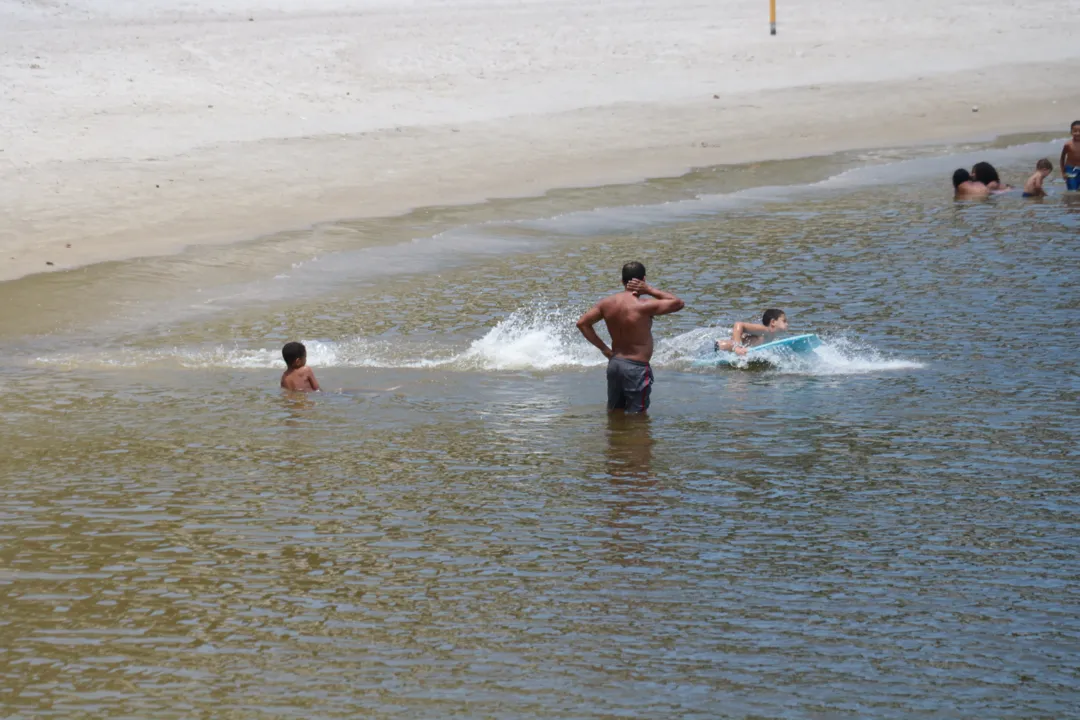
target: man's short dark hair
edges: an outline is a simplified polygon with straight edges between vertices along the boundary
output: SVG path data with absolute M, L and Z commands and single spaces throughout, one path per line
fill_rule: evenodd
M 961 168 L 955 171 L 952 178 L 954 188 L 959 188 L 960 185 L 971 180 L 970 172 L 967 169 Z
M 1053 170 L 1053 165 L 1049 159 L 1044 158 L 1037 161 L 1036 166 L 1036 170 Z
M 785 315 L 784 311 L 779 309 L 771 309 L 766 310 L 763 314 L 762 319 L 762 324 L 767 327 L 769 326 L 772 321 L 777 320 Z
M 630 280 L 634 279 L 643 280 L 646 275 L 646 267 L 640 262 L 636 261 L 632 261 L 625 264 L 622 269 L 622 282 L 625 286 Z
M 282 349 L 282 356 L 288 367 L 292 368 L 296 360 L 306 357 L 306 348 L 301 342 L 289 342 L 284 345 Z

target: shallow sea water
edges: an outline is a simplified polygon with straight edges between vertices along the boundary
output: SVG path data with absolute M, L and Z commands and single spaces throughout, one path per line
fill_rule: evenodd
M 1080 705 L 1079 451 L 1080 198 L 1060 193 L 1038 203 L 1008 195 L 977 203 L 953 203 L 942 180 L 956 166 L 987 156 L 1016 181 L 1050 145 L 1023 137 L 990 145 L 858 154 L 700 171 L 683 178 L 331 225 L 251 243 L 32 278 L 1 286 L 4 408 L 0 421 L 0 707 L 5 717 L 848 718 L 1067 717 Z M 622 262 L 645 261 L 652 282 L 685 298 L 687 310 L 659 320 L 653 412 L 647 419 L 606 416 L 603 358 L 580 338 L 572 323 L 592 301 L 615 289 Z M 817 332 L 826 342 L 816 359 L 758 370 L 691 367 L 735 319 L 754 319 L 769 305 L 786 309 L 794 332 Z M 293 398 L 277 391 L 282 343 L 302 339 L 325 394 Z

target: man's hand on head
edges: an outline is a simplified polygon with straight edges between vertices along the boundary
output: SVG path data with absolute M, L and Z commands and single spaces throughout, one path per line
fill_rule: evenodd
M 647 294 L 648 286 L 644 280 L 633 278 L 626 285 L 626 289 L 631 292 L 637 297 L 639 297 L 643 294 Z

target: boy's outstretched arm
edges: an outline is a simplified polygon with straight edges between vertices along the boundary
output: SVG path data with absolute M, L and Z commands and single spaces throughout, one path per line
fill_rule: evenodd
M 732 332 L 732 339 L 737 344 L 741 344 L 743 335 L 758 335 L 766 333 L 769 329 L 765 326 L 760 324 L 739 321 L 734 324 Z
M 734 324 L 732 334 L 732 349 L 736 354 L 745 355 L 747 351 L 742 345 L 744 335 L 759 335 L 768 332 L 768 327 L 760 324 L 739 321 Z
M 733 325 L 730 340 L 726 341 L 717 340 L 715 344 L 716 350 L 733 351 L 739 354 L 745 354 L 745 349 L 741 348 L 744 334 L 760 334 L 768 330 L 765 326 L 757 324 L 739 321 Z
M 731 340 L 717 340 L 715 346 L 717 350 L 723 350 L 737 352 L 742 342 L 742 337 L 745 332 L 750 332 L 754 328 L 760 327 L 763 330 L 767 328 L 763 325 L 754 325 L 754 323 L 744 323 L 740 321 L 731 326 Z

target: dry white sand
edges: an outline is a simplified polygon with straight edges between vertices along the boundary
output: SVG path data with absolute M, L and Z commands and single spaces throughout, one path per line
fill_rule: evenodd
M 679 172 L 691 166 L 822 153 L 844 149 L 961 139 L 1001 132 L 1055 129 L 1080 116 L 1080 7 L 1075 0 L 779 0 L 779 36 L 769 37 L 766 0 L 0 0 L 0 279 L 112 259 L 172 252 L 192 243 L 228 242 L 324 220 L 396 213 L 412 207 L 536 193 L 552 187 L 622 181 Z

